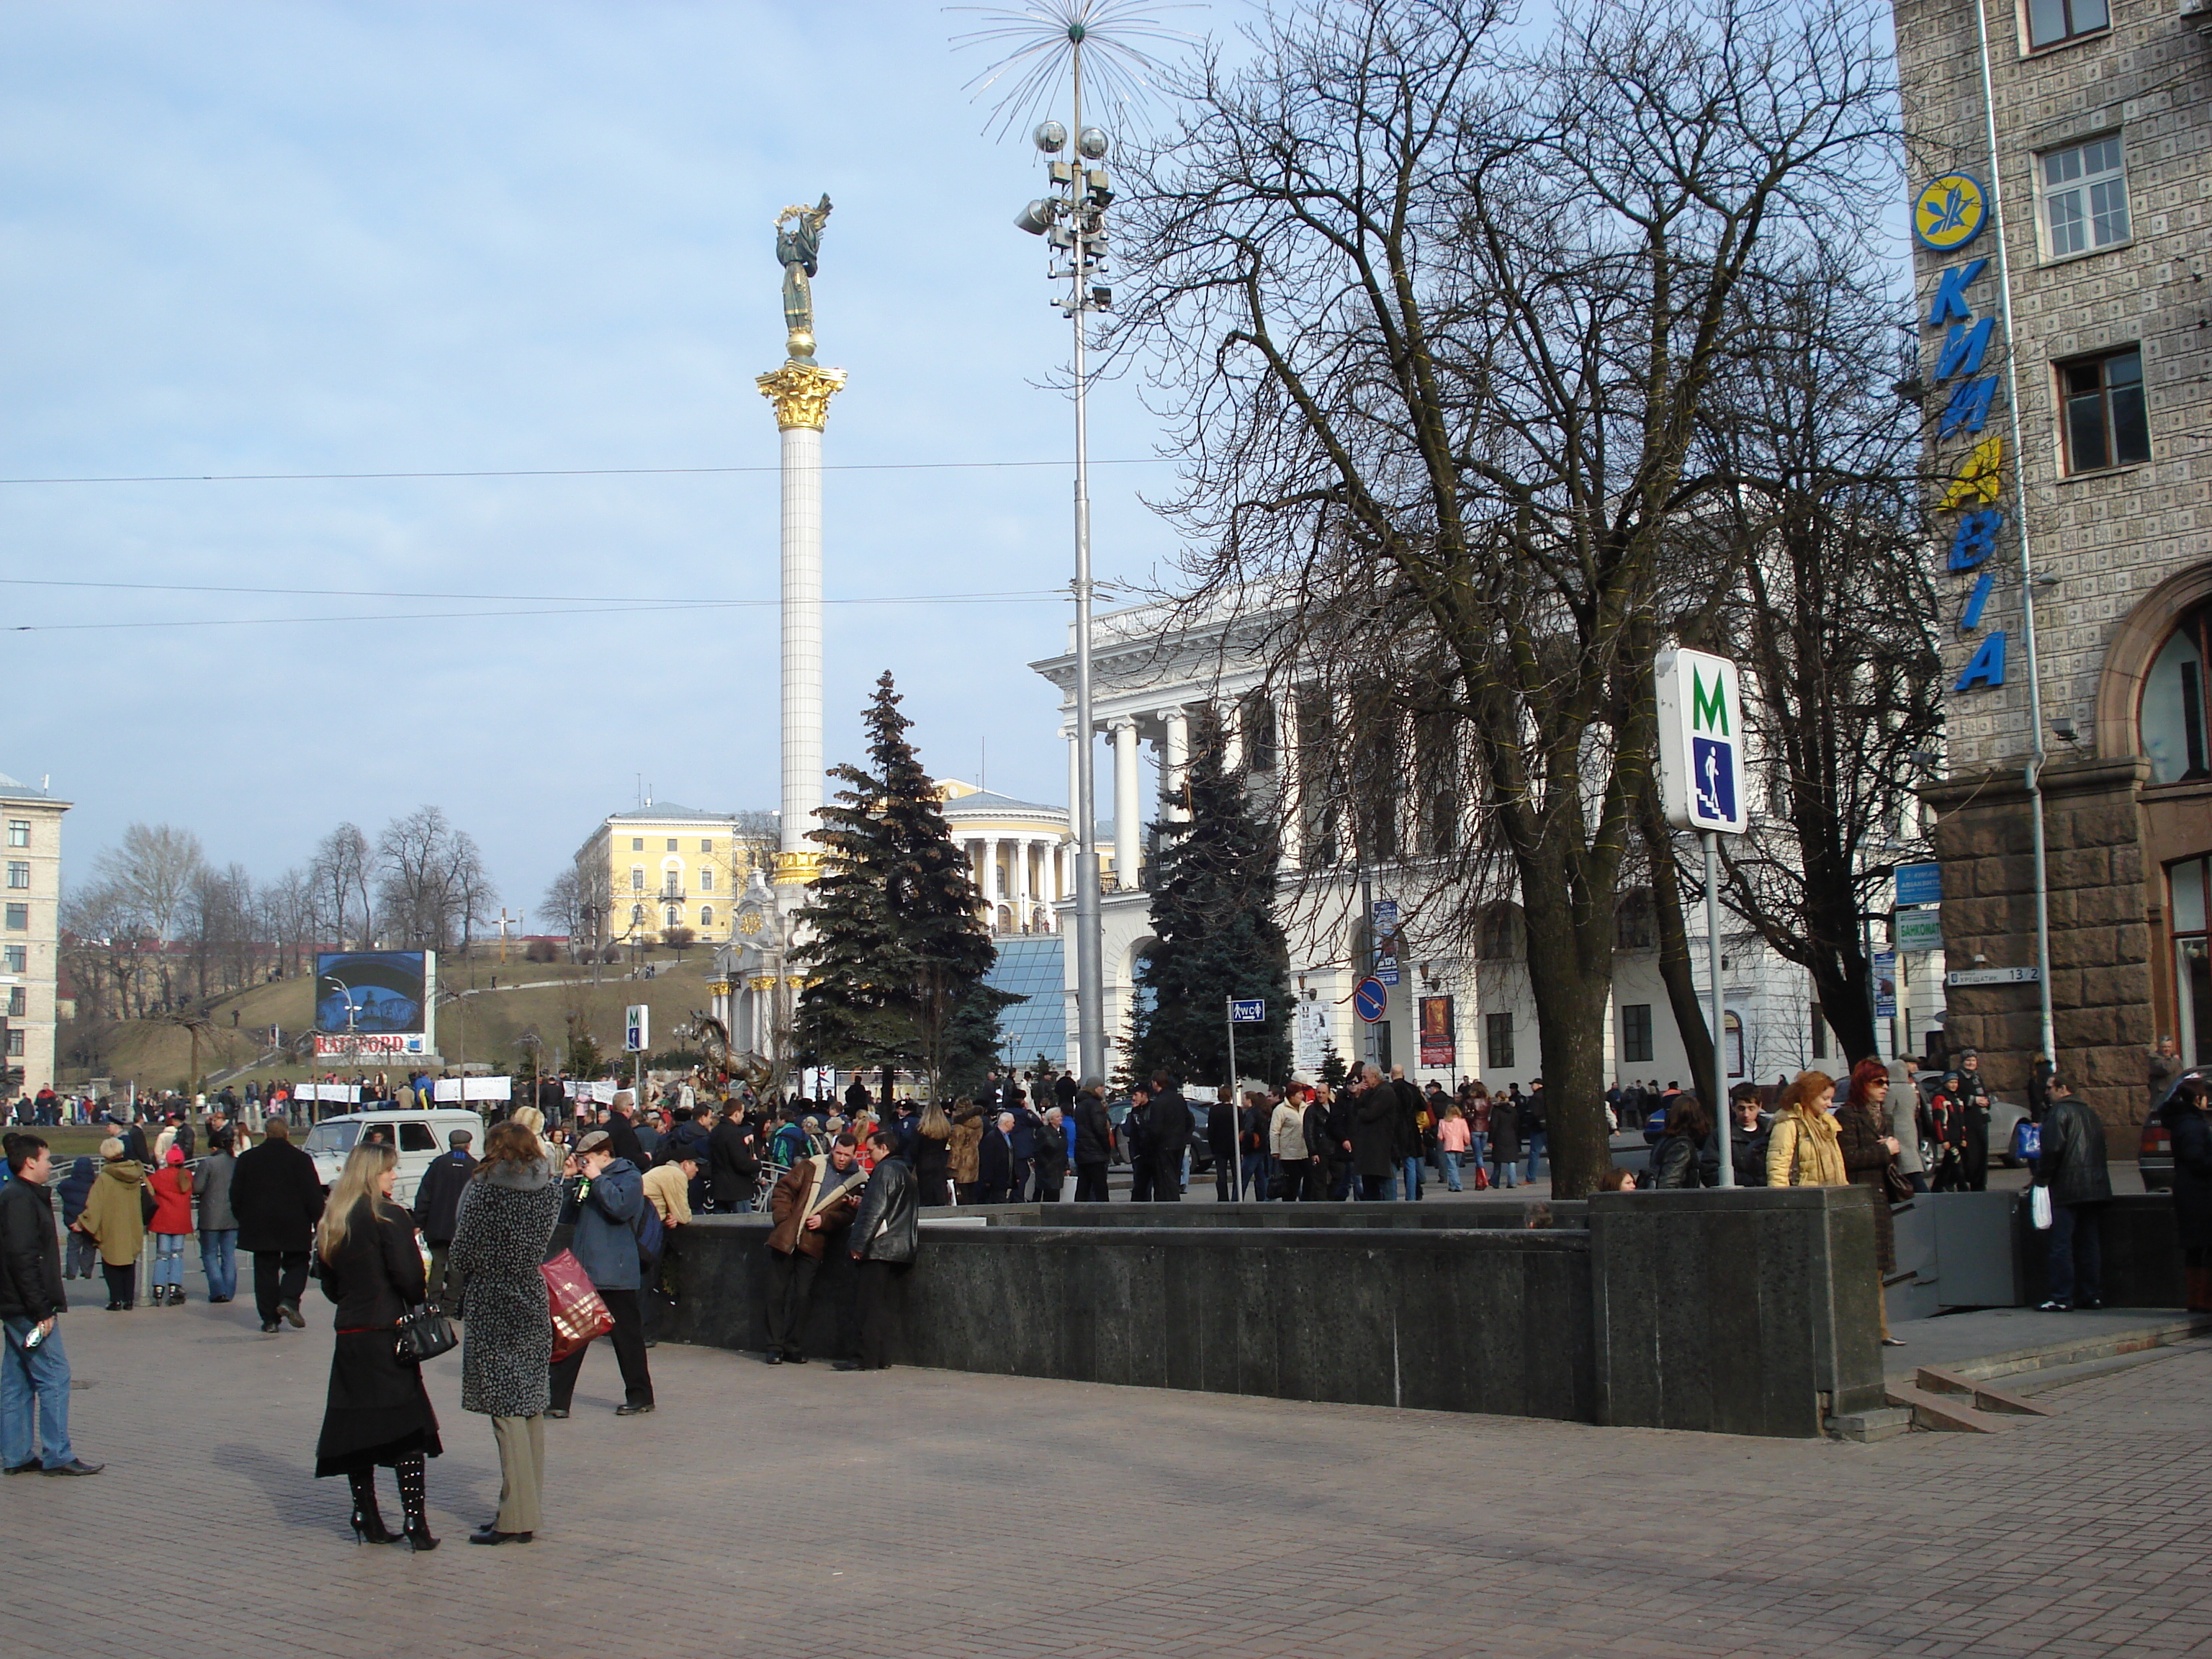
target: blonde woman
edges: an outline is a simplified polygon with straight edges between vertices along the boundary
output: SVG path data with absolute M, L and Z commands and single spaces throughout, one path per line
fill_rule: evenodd
M 387 1142 L 356 1146 L 341 1172 L 315 1231 L 324 1293 L 335 1304 L 335 1340 L 326 1408 L 317 1449 L 317 1478 L 344 1474 L 354 1497 L 351 1523 L 357 1542 L 398 1543 L 402 1537 L 418 1553 L 438 1547 L 427 1525 L 423 1460 L 441 1454 L 437 1420 L 417 1367 L 400 1362 L 394 1332 L 404 1313 L 427 1298 L 426 1273 L 410 1213 L 392 1200 L 398 1153 Z M 378 1506 L 374 1473 L 379 1464 L 393 1468 L 403 1504 L 405 1531 L 397 1537 L 387 1530 Z
M 507 1121 L 519 1125 L 528 1130 L 537 1143 L 539 1155 L 545 1158 L 550 1167 L 557 1168 L 560 1160 L 555 1157 L 544 1130 L 544 1118 L 541 1110 L 532 1105 L 518 1106 L 509 1113 Z
M 1842 1186 L 1848 1183 L 1836 1125 L 1827 1112 L 1835 1093 L 1835 1079 L 1816 1070 L 1799 1073 L 1778 1101 L 1771 1133 L 1767 1165 L 1767 1184 L 1771 1187 Z

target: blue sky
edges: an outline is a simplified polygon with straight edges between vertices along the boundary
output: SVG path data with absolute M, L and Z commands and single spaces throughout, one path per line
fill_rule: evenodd
M 851 374 L 827 434 L 830 465 L 1061 460 L 1073 444 L 1067 403 L 1038 384 L 1066 357 L 1037 244 L 1010 223 L 1040 173 L 1025 140 L 993 140 L 962 87 L 981 64 L 947 43 L 966 21 L 927 3 L 112 4 L 12 3 L 0 24 L 0 477 L 775 465 L 777 434 L 751 380 L 783 355 L 771 219 L 785 203 L 836 198 L 816 290 L 822 361 Z M 8 692 L 0 769 L 75 799 L 66 835 L 75 876 L 134 818 L 191 827 L 214 858 L 274 875 L 342 818 L 369 828 L 429 801 L 479 838 L 507 904 L 528 907 L 603 813 L 632 805 L 641 773 L 660 799 L 701 806 L 774 806 L 777 793 L 775 610 L 692 607 L 776 596 L 776 481 L 771 471 L 727 476 L 0 485 L 0 623 Z M 1063 647 L 1065 599 L 830 608 L 828 752 L 850 756 L 874 676 L 894 670 L 932 769 L 972 778 L 987 738 L 991 787 L 1056 803 L 1066 789 L 1054 694 L 1024 665 Z M 830 473 L 825 589 L 833 599 L 1054 590 L 1069 575 L 1069 472 L 1052 467 Z M 1102 467 L 1094 483 L 1099 576 L 1142 578 L 1173 546 L 1136 492 L 1171 480 L 1158 464 Z M 1126 383 L 1093 396 L 1093 456 L 1151 457 L 1158 431 Z M 682 608 L 616 615 L 538 596 L 667 601 Z M 489 599 L 320 596 L 278 589 L 497 596 Z

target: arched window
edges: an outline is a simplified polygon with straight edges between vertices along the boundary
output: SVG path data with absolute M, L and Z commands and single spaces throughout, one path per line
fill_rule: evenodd
M 1723 1018 L 1723 1026 L 1728 1074 L 1732 1079 L 1741 1079 L 1745 1074 L 1744 1036 L 1741 1018 L 1735 1012 L 1726 1012 Z
M 631 915 L 631 923 L 634 927 L 643 926 L 646 919 L 645 908 L 641 904 L 633 905 Z
M 1616 896 L 1614 949 L 1621 951 L 1640 951 L 1656 948 L 1656 910 L 1653 890 L 1648 886 L 1636 886 L 1621 890 Z
M 665 926 L 669 928 L 674 928 L 681 925 L 681 911 L 678 907 L 672 905 L 667 907 L 665 912 Z
M 700 926 L 703 928 L 708 928 L 714 925 L 714 913 L 713 905 L 702 905 L 700 909 Z
M 2139 715 L 2139 735 L 2143 753 L 2151 761 L 2152 783 L 2163 784 L 2212 777 L 2212 769 L 2208 769 L 2205 612 L 2201 611 L 2185 617 L 2156 656 L 2144 678 Z

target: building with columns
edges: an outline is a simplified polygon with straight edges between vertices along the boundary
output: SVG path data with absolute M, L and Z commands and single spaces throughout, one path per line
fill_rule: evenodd
M 944 814 L 955 842 L 967 852 L 989 927 L 997 934 L 1035 934 L 1057 932 L 1056 904 L 1073 895 L 1074 844 L 1068 809 L 1014 799 L 958 781 L 939 781 Z
M 1102 896 L 1107 1030 L 1116 1042 L 1127 1032 L 1140 957 L 1151 944 L 1147 825 L 1172 817 L 1194 726 L 1202 717 L 1218 720 L 1258 811 L 1279 825 L 1282 866 L 1278 910 L 1290 950 L 1294 1065 L 1311 1076 L 1331 1048 L 1347 1061 L 1368 1060 L 1449 1084 L 1477 1075 L 1495 1089 L 1540 1075 L 1540 1043 L 1516 904 L 1501 892 L 1471 952 L 1432 932 L 1418 911 L 1418 895 L 1434 884 L 1437 853 L 1361 870 L 1336 855 L 1334 828 L 1297 791 L 1298 755 L 1328 711 L 1268 687 L 1263 621 L 1194 622 L 1173 607 L 1155 604 L 1094 618 L 1094 735 L 1110 743 L 1113 866 Z M 1731 1080 L 1770 1081 L 1838 1053 L 1811 996 L 1809 977 L 1755 939 L 1723 936 L 1724 1052 Z M 1661 978 L 1649 890 L 1625 896 L 1617 943 L 1607 1070 L 1618 1079 L 1692 1080 Z M 1368 902 L 1387 905 L 1407 902 L 1384 1020 L 1368 1027 L 1355 1016 L 1350 1000 L 1365 965 Z M 1064 653 L 1030 665 L 1062 692 L 1062 732 L 1069 738 L 1073 799 L 1073 641 Z M 1915 1012 L 1923 1024 L 1942 1005 L 1923 967 L 1907 988 L 1902 1042 L 1910 1047 Z M 1068 1053 L 1075 1052 L 1075 984 L 1073 951 L 1065 961 Z M 1702 981 L 1706 957 L 1702 932 L 1692 936 L 1692 960 Z M 1060 904 L 1060 927 L 1073 929 L 1073 898 Z

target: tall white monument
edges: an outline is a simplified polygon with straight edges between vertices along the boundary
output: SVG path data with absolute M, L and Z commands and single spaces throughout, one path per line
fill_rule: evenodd
M 773 405 L 781 433 L 781 836 L 775 878 L 780 909 L 787 915 L 803 900 L 803 889 L 819 870 L 819 848 L 807 839 L 823 800 L 821 448 L 830 400 L 846 382 L 843 372 L 816 366 L 810 278 L 817 272 L 820 235 L 832 207 L 826 194 L 816 207 L 787 206 L 777 218 L 777 255 L 785 272 L 783 299 L 787 332 L 787 359 L 779 369 L 758 377 L 757 384 Z

